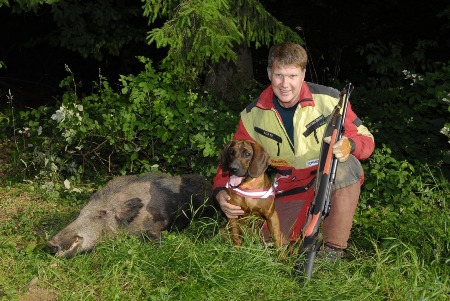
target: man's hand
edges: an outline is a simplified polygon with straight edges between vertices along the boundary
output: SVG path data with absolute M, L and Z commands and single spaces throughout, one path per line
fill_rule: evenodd
M 237 218 L 245 213 L 240 206 L 233 205 L 228 202 L 229 199 L 230 201 L 230 197 L 228 194 L 224 189 L 217 194 L 216 198 L 221 209 L 225 214 L 228 218 Z
M 335 143 L 332 150 L 334 155 L 338 160 L 339 162 L 343 162 L 347 161 L 352 150 L 352 146 L 350 141 L 347 137 L 343 137 Z M 324 142 L 330 144 L 331 140 L 330 136 L 324 138 Z

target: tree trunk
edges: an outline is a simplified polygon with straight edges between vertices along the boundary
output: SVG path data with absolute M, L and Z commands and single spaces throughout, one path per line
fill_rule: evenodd
M 239 97 L 246 96 L 247 89 L 254 83 L 254 79 L 252 55 L 250 50 L 245 43 L 236 47 L 237 58 L 236 62 L 229 62 L 225 60 L 221 60 L 210 69 L 206 76 L 205 83 L 205 87 L 223 99 L 223 100 L 231 102 L 236 101 Z

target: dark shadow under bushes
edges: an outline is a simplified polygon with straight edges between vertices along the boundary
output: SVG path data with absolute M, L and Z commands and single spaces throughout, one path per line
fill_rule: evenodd
M 365 125 L 373 132 L 377 146 L 387 145 L 392 151 L 392 156 L 399 160 L 406 160 L 416 166 L 427 165 L 434 169 L 440 169 L 446 178 L 450 179 L 450 151 L 449 147 L 450 133 L 449 109 L 450 105 L 450 61 L 444 62 L 432 61 L 429 57 L 429 53 L 438 46 L 434 41 L 417 41 L 415 47 L 408 48 L 400 42 L 384 42 L 378 41 L 359 47 L 356 52 L 365 58 L 367 62 L 367 69 L 361 74 L 355 74 L 355 88 L 352 105 L 356 112 L 363 117 Z

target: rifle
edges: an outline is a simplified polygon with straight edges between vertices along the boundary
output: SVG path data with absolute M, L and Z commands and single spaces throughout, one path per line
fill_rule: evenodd
M 338 161 L 333 155 L 332 148 L 335 143 L 342 138 L 344 122 L 350 95 L 353 89 L 352 83 L 348 83 L 340 93 L 340 100 L 330 116 L 330 120 L 327 126 L 324 137 L 332 136 L 330 144 L 322 142 L 319 160 L 318 172 L 315 187 L 316 194 L 309 210 L 310 221 L 307 227 L 303 232 L 303 239 L 301 249 L 306 253 L 306 257 L 304 261 L 299 263 L 297 267 L 299 271 L 304 269 L 305 275 L 307 280 L 311 279 L 316 253 L 320 246 L 321 242 L 319 234 L 319 227 L 323 219 L 328 215 L 330 208 L 330 201 L 332 186 L 335 179 Z

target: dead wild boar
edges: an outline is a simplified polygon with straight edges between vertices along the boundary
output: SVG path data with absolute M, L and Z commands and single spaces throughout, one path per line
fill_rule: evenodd
M 88 203 L 81 211 L 77 219 L 72 222 L 53 237 L 47 244 L 55 255 L 68 258 L 80 253 L 92 250 L 101 238 L 116 236 L 121 231 L 134 235 L 140 235 L 147 236 L 153 239 L 159 239 L 162 231 L 174 229 L 180 230 L 187 227 L 194 213 L 195 217 L 202 216 L 214 216 L 216 211 L 209 197 L 211 190 L 211 185 L 207 180 L 198 175 L 171 176 L 160 173 L 147 173 L 139 176 L 131 175 L 118 177 L 112 180 L 104 187 L 92 195 Z

